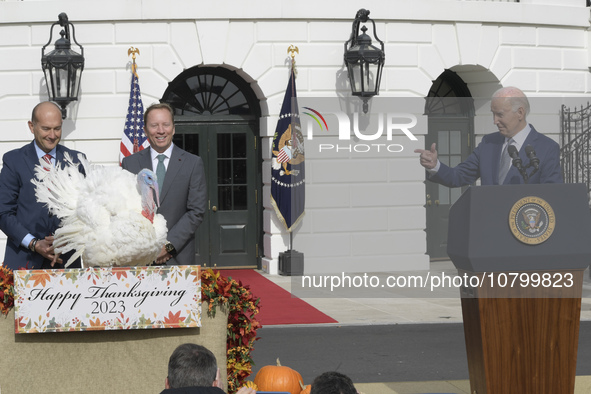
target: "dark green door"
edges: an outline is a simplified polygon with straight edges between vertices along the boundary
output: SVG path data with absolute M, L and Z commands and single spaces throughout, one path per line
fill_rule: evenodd
M 428 181 L 426 185 L 427 237 L 427 252 L 431 259 L 447 259 L 447 241 L 449 214 L 450 207 L 459 197 L 466 188 L 451 188 Z M 466 118 L 444 118 L 430 117 L 428 134 L 426 138 L 426 149 L 429 149 L 433 142 L 437 143 L 438 159 L 444 164 L 453 167 L 466 159 L 471 152 L 471 120 Z
M 258 264 L 258 247 L 260 240 L 260 211 L 262 205 L 259 198 L 261 181 L 257 170 L 258 156 L 253 124 L 246 122 L 219 121 L 210 123 L 177 123 L 174 143 L 203 158 L 207 178 L 208 204 L 204 220 L 196 234 L 196 262 L 204 267 L 231 268 L 256 268 Z

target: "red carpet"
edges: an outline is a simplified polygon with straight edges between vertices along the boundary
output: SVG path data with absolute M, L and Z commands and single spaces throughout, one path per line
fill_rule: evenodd
M 219 270 L 220 274 L 226 277 L 230 277 L 239 282 L 244 286 L 249 286 L 253 295 L 261 299 L 259 306 L 260 312 L 255 316 L 262 325 L 299 324 L 336 323 L 338 322 L 302 300 L 298 298 L 292 298 L 291 294 L 252 269 L 247 269 L 243 270 Z

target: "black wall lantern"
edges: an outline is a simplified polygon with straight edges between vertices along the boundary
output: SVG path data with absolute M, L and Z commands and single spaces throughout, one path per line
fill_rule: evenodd
M 41 61 L 49 96 L 49 100 L 56 102 L 62 109 L 62 118 L 66 118 L 66 108 L 69 103 L 78 99 L 81 75 L 84 65 L 83 47 L 75 40 L 74 27 L 69 21 L 66 13 L 60 13 L 58 17 L 58 22 L 53 23 L 51 27 L 49 41 L 42 49 L 42 57 Z M 60 31 L 61 38 L 57 39 L 55 43 L 55 49 L 45 55 L 45 48 L 52 42 L 53 28 L 58 24 L 64 29 Z M 72 30 L 72 38 L 81 51 L 81 54 L 71 50 L 70 26 Z
M 384 43 L 377 37 L 376 33 L 375 22 L 369 18 L 370 10 L 361 9 L 357 12 L 352 28 L 352 32 L 349 40 L 344 43 L 345 49 L 344 58 L 347 68 L 353 96 L 360 96 L 363 101 L 363 110 L 366 114 L 368 110 L 368 100 L 379 93 L 379 89 L 382 72 L 385 60 Z M 369 20 L 373 25 L 373 36 L 380 44 L 381 49 L 373 45 L 371 37 L 365 33 L 368 29 L 365 25 L 361 27 L 362 33 L 359 35 L 360 23 L 367 23 Z

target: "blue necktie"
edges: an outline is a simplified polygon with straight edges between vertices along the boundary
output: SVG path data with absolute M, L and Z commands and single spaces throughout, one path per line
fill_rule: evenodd
M 161 192 L 164 181 L 166 170 L 164 163 L 166 156 L 162 154 L 161 154 L 157 156 L 158 162 L 156 173 L 159 189 Z

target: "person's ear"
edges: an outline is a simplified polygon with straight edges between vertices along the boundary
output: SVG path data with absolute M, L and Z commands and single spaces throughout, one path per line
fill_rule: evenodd
M 165 389 L 170 389 L 171 387 L 170 388 L 168 377 L 166 377 L 165 380 Z
M 213 387 L 217 387 L 221 389 L 223 389 L 222 384 L 223 386 L 222 381 L 220 375 L 220 370 L 221 369 L 217 368 L 216 376 L 214 381 L 212 385 Z

